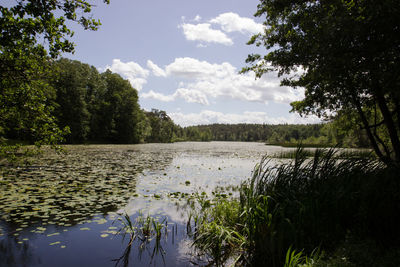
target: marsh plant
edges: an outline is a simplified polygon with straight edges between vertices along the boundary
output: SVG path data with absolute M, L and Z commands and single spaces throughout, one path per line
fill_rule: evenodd
M 236 230 L 235 227 L 238 221 L 239 210 L 238 201 L 228 201 L 230 200 L 220 197 L 215 197 L 212 201 L 205 195 L 198 195 L 197 201 L 199 205 L 196 208 L 189 216 L 187 232 L 194 240 L 193 244 L 196 249 L 199 256 L 204 260 L 205 258 L 209 259 L 210 264 L 217 266 L 225 266 L 226 262 L 230 261 L 231 262 L 237 260 L 231 257 L 235 256 L 240 256 L 241 247 L 245 242 L 244 238 L 239 231 Z
M 166 238 L 168 232 L 167 225 L 168 227 L 167 217 L 163 218 L 161 221 L 157 218 L 153 217 L 149 215 L 145 216 L 140 212 L 136 219 L 132 220 L 130 216 L 125 212 L 124 214 L 120 214 L 120 216 L 117 220 L 120 224 L 120 228 L 117 233 L 122 235 L 124 240 L 128 235 L 129 241 L 125 250 L 121 257 L 114 260 L 112 260 L 116 262 L 115 266 L 117 266 L 122 262 L 124 266 L 129 266 L 129 259 L 133 243 L 137 240 L 138 247 L 140 255 L 144 250 L 148 249 L 150 242 L 154 240 L 154 244 L 151 256 L 152 258 L 160 253 L 163 259 L 165 252 L 160 243 L 163 233 Z
M 304 251 L 297 251 L 289 247 L 289 248 L 286 254 L 285 261 L 283 267 L 310 267 L 314 266 L 316 262 L 318 262 L 320 255 L 319 250 L 317 250 L 317 249 L 312 252 L 310 257 L 309 257 L 302 252 Z
M 334 155 L 334 159 L 348 159 L 352 158 L 359 159 L 363 158 L 366 159 L 377 159 L 376 155 L 372 150 L 368 149 L 336 149 Z M 275 158 L 284 159 L 296 159 L 298 150 L 296 149 L 289 150 L 283 150 L 268 156 L 272 159 L 277 159 Z M 304 157 L 313 158 L 315 154 L 315 148 L 302 149 L 302 156 Z M 319 149 L 319 153 L 330 153 L 328 149 Z
M 198 201 L 202 207 L 196 215 L 197 223 L 193 236 L 194 240 L 193 244 L 209 256 L 214 265 L 265 266 L 318 266 L 319 256 L 311 253 L 319 248 L 328 252 L 333 252 L 350 236 L 355 236 L 359 239 L 373 240 L 377 247 L 400 246 L 400 236 L 397 228 L 400 222 L 395 215 L 400 213 L 400 185 L 397 176 L 399 170 L 385 167 L 377 161 L 369 158 L 355 157 L 344 159 L 337 158 L 335 149 L 325 150 L 316 150 L 312 158 L 302 148 L 298 148 L 291 162 L 275 166 L 271 165 L 267 156 L 254 169 L 252 178 L 241 185 L 239 198 L 229 200 L 225 199 L 202 200 Z

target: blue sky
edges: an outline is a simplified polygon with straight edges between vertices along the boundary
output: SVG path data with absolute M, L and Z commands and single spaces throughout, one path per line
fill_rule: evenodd
M 318 122 L 317 118 L 301 118 L 296 114 L 289 113 L 290 107 L 289 103 L 302 98 L 304 90 L 280 87 L 276 73 L 270 73 L 256 80 L 253 73 L 242 74 L 238 73 L 245 64 L 246 56 L 251 53 L 265 53 L 265 49 L 246 45 L 250 37 L 263 29 L 262 18 L 253 17 L 259 0 L 148 0 L 144 1 L 132 0 L 111 0 L 110 5 L 98 4 L 93 11 L 94 17 L 101 20 L 102 25 L 98 31 L 94 32 L 85 31 L 75 24 L 70 27 L 76 32 L 72 40 L 76 43 L 76 53 L 63 56 L 93 65 L 101 71 L 109 69 L 129 80 L 139 93 L 139 101 L 142 108 L 149 110 L 153 108 L 165 110 L 174 121 L 182 126 L 215 123 L 309 123 Z

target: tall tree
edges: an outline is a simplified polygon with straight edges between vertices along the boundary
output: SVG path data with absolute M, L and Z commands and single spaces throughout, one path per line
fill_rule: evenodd
M 0 79 L 0 138 L 27 138 L 40 144 L 45 143 L 57 143 L 61 137 L 61 132 L 58 128 L 54 119 L 51 115 L 52 106 L 49 106 L 50 88 L 43 78 L 48 76 L 48 64 L 51 58 L 55 58 L 62 52 L 73 52 L 75 46 L 69 39 L 74 34 L 67 26 L 67 21 L 73 21 L 82 25 L 85 29 L 96 30 L 101 23 L 91 18 L 91 12 L 92 4 L 86 1 L 50 0 L 43 1 L 31 0 L 22 0 L 0 5 Z M 102 2 L 109 3 L 109 0 L 105 0 Z
M 396 0 L 334 0 L 330 1 L 312 0 L 289 1 L 285 0 L 261 0 L 255 16 L 265 16 L 265 31 L 252 37 L 249 43 L 267 48 L 266 56 L 251 54 L 246 61 L 251 64 L 244 71 L 254 70 L 258 77 L 271 70 L 277 70 L 282 78 L 282 85 L 305 88 L 305 99 L 292 103 L 293 110 L 303 114 L 314 113 L 324 117 L 336 112 L 352 114 L 357 113 L 360 126 L 365 129 L 372 146 L 380 159 L 388 164 L 400 164 L 400 21 L 398 17 L 400 13 L 400 2 Z
M 81 143 L 87 141 L 89 137 L 90 127 L 92 114 L 96 111 L 95 102 L 97 98 L 104 90 L 104 85 L 96 68 L 80 62 L 63 58 L 52 64 L 53 72 L 53 77 L 51 83 L 56 92 L 56 105 L 54 114 L 58 120 L 59 127 L 69 127 L 71 132 L 66 138 L 68 143 Z
M 124 79 L 119 75 L 108 70 L 101 75 L 106 84 L 106 89 L 100 111 L 98 130 L 103 133 L 100 139 L 107 140 L 116 143 L 140 143 L 143 127 L 140 123 L 140 119 L 142 118 L 141 112 L 138 102 L 138 97 L 137 90 L 132 87 L 128 80 Z
M 151 135 L 147 139 L 148 142 L 156 142 L 165 143 L 172 142 L 173 135 L 175 128 L 178 128 L 173 122 L 171 118 L 167 114 L 165 111 L 160 110 L 156 109 L 152 109 L 150 112 L 146 112 L 147 117 L 149 121 L 151 129 Z

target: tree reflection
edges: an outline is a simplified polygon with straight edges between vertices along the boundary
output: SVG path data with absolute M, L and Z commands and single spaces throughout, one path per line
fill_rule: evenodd
M 30 266 L 40 262 L 40 258 L 32 253 L 32 250 L 27 242 L 22 242 L 15 238 L 6 238 L 0 240 L 0 267 L 13 267 Z

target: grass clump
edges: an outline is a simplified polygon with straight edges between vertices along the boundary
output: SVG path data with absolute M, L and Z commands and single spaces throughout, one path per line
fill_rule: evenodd
M 149 241 L 152 237 L 159 241 L 161 237 L 164 229 L 164 233 L 168 224 L 166 218 L 160 221 L 156 218 L 149 215 L 145 216 L 140 212 L 136 219 L 137 220 L 132 220 L 127 213 L 121 214 L 118 220 L 122 224 L 117 234 L 122 234 L 124 238 L 128 235 L 130 239 L 128 245 L 130 246 L 135 239 L 139 239 L 142 242 Z
M 239 211 L 240 209 L 238 200 L 228 200 L 224 198 L 216 197 L 212 200 L 205 195 L 197 195 L 197 202 L 198 206 L 193 207 L 193 212 L 189 215 L 188 229 L 188 233 L 192 236 L 194 241 L 193 244 L 199 251 L 202 256 L 209 259 L 211 265 L 220 266 L 225 266 L 227 261 L 232 259 L 233 256 L 237 256 L 237 260 L 240 256 L 241 247 L 245 242 L 244 238 L 237 227 L 239 224 Z
M 378 257 L 384 257 L 385 251 L 400 247 L 400 235 L 398 230 L 400 209 L 400 183 L 397 168 L 389 168 L 372 159 L 363 157 L 338 158 L 335 150 L 316 150 L 312 158 L 308 158 L 308 154 L 301 147 L 295 152 L 294 160 L 288 163 L 272 167 L 266 156 L 255 168 L 251 179 L 242 184 L 239 198 L 232 200 L 217 199 L 207 208 L 201 208 L 198 223 L 194 236 L 194 245 L 204 251 L 212 260 L 215 265 L 223 266 L 228 262 L 243 266 L 330 266 L 329 262 L 338 258 L 321 257 L 311 253 L 317 248 L 326 251 L 326 256 L 334 253 L 343 245 L 346 239 L 357 237 L 361 243 L 370 240 L 369 248 L 373 248 Z M 352 255 L 348 252 L 346 266 L 363 266 L 362 255 Z M 368 262 L 370 266 L 379 266 L 372 262 Z M 319 265 L 325 261 L 326 265 Z
M 152 240 L 154 240 L 154 244 L 153 251 L 151 255 L 151 260 L 156 255 L 160 253 L 164 261 L 165 252 L 160 243 L 162 236 L 167 236 L 167 230 L 168 223 L 166 217 L 160 221 L 156 218 L 149 215 L 143 216 L 140 211 L 139 214 L 135 220 L 132 220 L 128 214 L 120 214 L 118 220 L 120 223 L 120 228 L 117 233 L 123 235 L 123 240 L 128 234 L 129 238 L 129 241 L 126 248 L 122 255 L 118 258 L 112 260 L 115 262 L 115 266 L 119 266 L 121 262 L 125 266 L 129 266 L 129 260 L 132 246 L 136 239 L 138 247 L 140 253 L 145 250 Z

